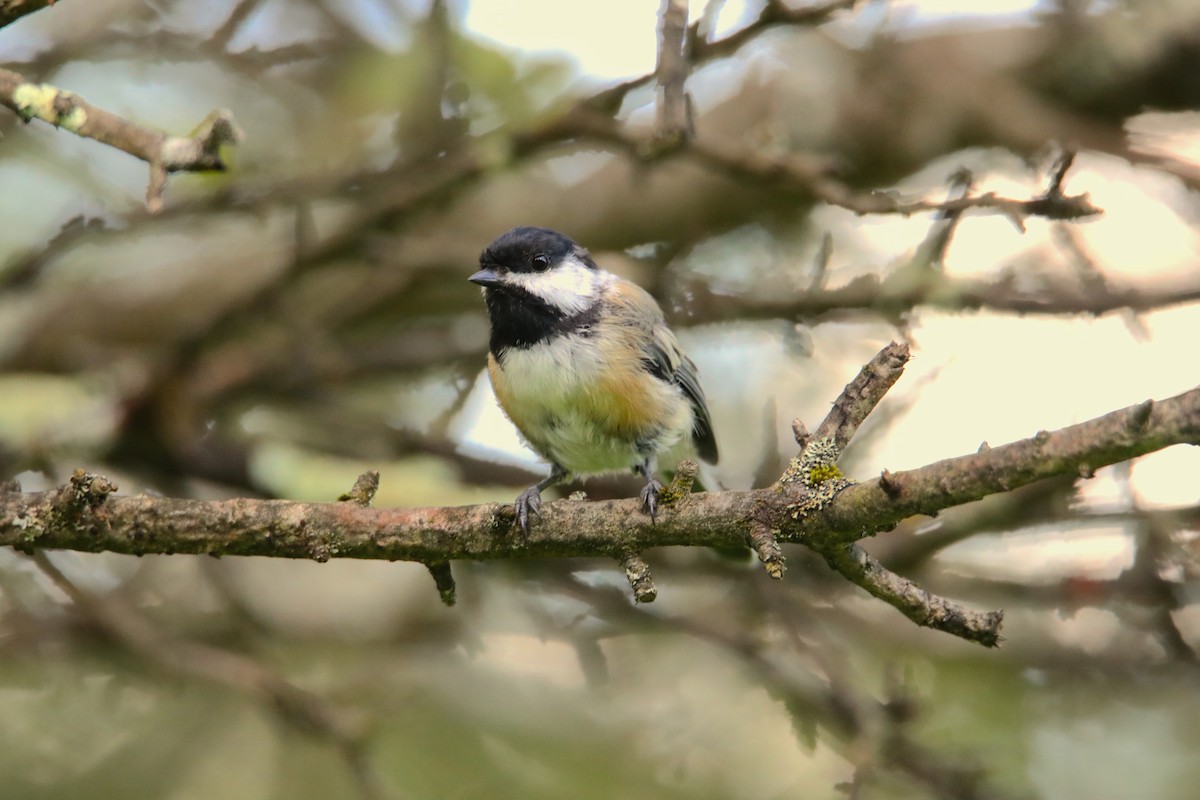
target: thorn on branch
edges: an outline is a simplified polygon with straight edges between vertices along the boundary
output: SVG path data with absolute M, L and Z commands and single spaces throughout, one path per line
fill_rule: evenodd
M 436 562 L 426 562 L 425 566 L 434 580 L 440 598 L 444 605 L 451 607 L 456 604 L 456 585 L 452 573 L 449 561 L 438 561 Z
M 649 566 L 639 553 L 631 552 L 622 556 L 621 563 L 633 592 L 634 602 L 639 604 L 653 602 L 657 597 L 657 588 L 654 582 Z
M 341 495 L 336 499 L 340 502 L 351 502 L 362 507 L 369 507 L 372 500 L 378 489 L 380 477 L 379 471 L 371 470 L 361 474 L 356 480 L 350 491 Z

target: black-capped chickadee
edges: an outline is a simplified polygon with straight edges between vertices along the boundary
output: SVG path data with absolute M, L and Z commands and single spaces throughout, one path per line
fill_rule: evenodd
M 491 323 L 488 371 L 498 403 L 534 451 L 551 463 L 550 475 L 515 498 L 516 518 L 526 534 L 530 514 L 539 514 L 542 490 L 570 476 L 632 469 L 647 481 L 639 497 L 653 522 L 662 485 L 654 476 L 656 457 L 689 440 L 703 460 L 716 464 L 718 452 L 706 403 L 694 363 L 683 353 L 655 300 L 640 287 L 598 267 L 588 251 L 563 234 L 545 228 L 517 227 L 500 236 L 480 254 L 480 269 L 468 279 L 482 287 Z

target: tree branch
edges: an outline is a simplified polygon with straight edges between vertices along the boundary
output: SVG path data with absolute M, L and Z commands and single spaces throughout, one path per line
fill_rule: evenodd
M 659 96 L 657 110 L 656 135 L 662 140 L 680 144 L 687 139 L 691 131 L 691 117 L 688 98 L 685 87 L 689 66 L 684 50 L 687 31 L 688 7 L 687 0 L 662 0 L 660 15 L 659 42 L 656 76 L 659 86 Z
M 910 357 L 910 349 L 908 345 L 893 342 L 885 347 L 869 362 L 864 366 L 854 381 L 847 385 L 811 438 L 813 440 L 832 438 L 839 453 L 843 452 L 859 427 L 901 375 Z
M 283 722 L 298 731 L 318 735 L 338 749 L 359 784 L 361 796 L 369 800 L 383 800 L 394 796 L 386 782 L 366 756 L 367 727 L 349 712 L 298 686 L 248 656 L 206 644 L 167 637 L 134 608 L 110 597 L 98 598 L 84 591 L 65 576 L 43 552 L 33 555 L 36 565 L 72 602 L 77 612 L 86 619 L 104 636 L 155 667 L 172 674 L 193 678 L 228 687 L 267 701 Z
M 239 142 L 244 136 L 227 110 L 217 110 L 209 114 L 189 137 L 172 136 L 149 129 L 92 105 L 73 93 L 48 84 L 35 84 L 27 81 L 18 73 L 0 68 L 0 104 L 9 108 L 28 122 L 36 118 L 80 136 L 93 139 L 139 158 L 150 165 L 150 180 L 147 192 L 147 206 L 152 212 L 159 210 L 167 173 L 179 171 L 223 171 L 226 167 L 220 153 L 222 146 Z
M 664 507 L 656 525 L 640 513 L 637 499 L 592 502 L 554 501 L 543 506 L 541 519 L 526 538 L 515 532 L 511 505 L 491 504 L 443 508 L 373 509 L 350 503 L 329 504 L 243 499 L 210 502 L 184 499 L 113 496 L 111 483 L 79 471 L 67 486 L 50 492 L 0 494 L 0 544 L 25 550 L 52 548 L 129 553 L 206 553 L 216 555 L 256 555 L 323 560 L 336 557 L 444 562 L 449 560 L 550 557 L 609 557 L 626 562 L 628 554 L 659 546 L 743 547 L 754 526 L 764 526 L 781 541 L 805 543 L 862 586 L 925 624 L 988 644 L 997 641 L 995 628 L 975 628 L 940 607 L 942 599 L 918 595 L 851 549 L 854 543 L 915 514 L 928 514 L 1056 475 L 1090 476 L 1097 468 L 1180 443 L 1200 443 L 1200 388 L 1156 403 L 1147 402 L 1053 432 L 857 484 L 840 479 L 835 492 L 811 494 L 822 482 L 782 482 L 766 489 L 689 494 Z
M 688 283 L 688 323 L 707 324 L 735 319 L 801 319 L 811 321 L 862 312 L 875 312 L 889 317 L 921 306 L 957 311 L 981 309 L 1024 315 L 1087 314 L 1097 316 L 1118 312 L 1143 312 L 1200 301 L 1200 280 L 1193 269 L 1188 276 L 1164 286 L 1085 286 L 1076 280 L 1043 275 L 1036 285 L 1024 285 L 1007 272 L 991 279 L 952 276 L 939 271 L 926 270 L 919 279 L 904 286 L 872 274 L 860 276 L 837 288 L 812 288 L 798 295 L 758 298 L 749 301 L 716 292 L 708 285 L 699 281 Z
M 699 22 L 693 24 L 689 31 L 687 56 L 690 61 L 730 56 L 742 46 L 766 30 L 778 26 L 815 26 L 828 22 L 837 12 L 853 9 L 860 0 L 836 0 L 793 8 L 780 0 L 768 0 L 757 18 L 751 23 L 722 39 L 711 41 L 699 35 Z

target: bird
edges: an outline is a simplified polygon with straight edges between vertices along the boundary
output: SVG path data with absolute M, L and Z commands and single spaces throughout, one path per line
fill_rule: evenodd
M 719 456 L 710 414 L 695 364 L 682 350 L 655 299 L 641 287 L 600 267 L 587 250 L 568 236 L 548 228 L 520 226 L 501 234 L 480 253 L 479 268 L 468 280 L 480 286 L 491 324 L 487 369 L 498 404 L 532 450 L 550 464 L 550 475 L 519 494 L 514 503 L 516 522 L 527 537 L 531 515 L 540 517 L 542 491 L 572 476 L 631 470 L 645 480 L 640 496 L 642 510 L 656 523 L 661 484 L 655 476 L 658 456 L 689 447 L 705 461 L 715 465 Z

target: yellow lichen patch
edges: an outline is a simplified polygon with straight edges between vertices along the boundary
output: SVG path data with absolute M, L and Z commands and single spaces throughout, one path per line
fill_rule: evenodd
M 832 479 L 843 478 L 844 476 L 840 469 L 836 465 L 830 464 L 821 464 L 812 467 L 809 471 L 809 483 L 815 485 Z
M 79 134 L 86 123 L 88 118 L 87 113 L 81 106 L 74 105 L 71 111 L 65 115 L 61 117 L 58 124 L 63 128 L 73 133 Z
M 57 88 L 47 84 L 40 84 L 22 83 L 13 91 L 13 99 L 21 115 L 27 120 L 37 117 L 53 123 L 54 115 L 54 101 L 58 93 Z
M 87 112 L 77 104 L 72 102 L 73 94 L 49 84 L 23 83 L 13 91 L 13 99 L 21 115 L 27 120 L 38 118 L 56 126 L 64 128 L 74 133 L 79 133 L 82 127 L 87 121 Z
M 801 458 L 793 458 L 780 480 L 780 487 L 799 484 L 802 492 L 802 499 L 787 506 L 793 519 L 798 519 L 810 512 L 821 508 L 829 502 L 844 488 L 852 484 L 835 464 L 840 455 L 835 441 L 830 436 L 808 444 Z

